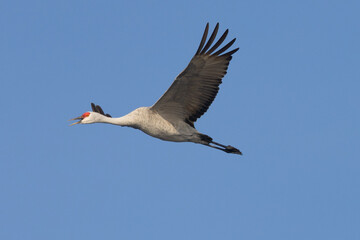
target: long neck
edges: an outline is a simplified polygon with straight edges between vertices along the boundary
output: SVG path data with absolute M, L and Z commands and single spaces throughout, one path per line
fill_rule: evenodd
M 126 126 L 133 127 L 134 126 L 134 122 L 132 118 L 130 116 L 126 115 L 125 116 L 117 118 L 113 118 L 104 116 L 102 116 L 101 120 L 99 122 L 111 124 L 116 125 L 122 126 Z

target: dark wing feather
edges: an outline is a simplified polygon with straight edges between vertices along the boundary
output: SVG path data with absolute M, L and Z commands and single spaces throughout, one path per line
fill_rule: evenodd
M 207 24 L 197 52 L 183 72 L 178 75 L 173 83 L 165 93 L 150 109 L 156 111 L 167 119 L 171 121 L 181 120 L 193 126 L 195 121 L 205 113 L 217 95 L 222 79 L 226 73 L 228 66 L 232 56 L 239 48 L 237 48 L 226 53 L 223 53 L 230 48 L 236 39 L 235 38 L 218 51 L 212 54 L 222 43 L 228 34 L 228 30 L 226 30 L 216 43 L 210 48 L 217 34 L 219 24 L 218 23 L 205 46 L 209 25 Z
M 93 112 L 96 112 L 105 116 L 110 117 L 112 116 L 109 114 L 105 114 L 101 107 L 98 105 L 93 104 L 95 103 L 91 103 L 91 107 Z

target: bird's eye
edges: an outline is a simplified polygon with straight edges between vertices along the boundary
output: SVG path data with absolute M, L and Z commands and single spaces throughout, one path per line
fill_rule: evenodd
M 82 117 L 83 118 L 85 118 L 89 116 L 90 114 L 91 113 L 87 112 L 83 114 Z

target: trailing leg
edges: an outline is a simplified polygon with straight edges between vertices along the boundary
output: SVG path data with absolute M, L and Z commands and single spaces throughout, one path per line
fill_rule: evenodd
M 227 146 L 221 144 L 213 141 L 212 138 L 204 134 L 200 134 L 199 136 L 200 136 L 203 145 L 207 146 L 224 151 L 224 152 L 229 153 L 237 154 L 242 155 L 241 151 L 234 147 L 229 145 Z

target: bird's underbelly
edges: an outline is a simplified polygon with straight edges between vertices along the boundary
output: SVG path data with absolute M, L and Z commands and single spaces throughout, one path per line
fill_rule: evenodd
M 197 130 L 192 127 L 181 120 L 176 120 L 170 121 L 166 119 L 156 112 L 151 110 L 147 107 L 142 107 L 144 108 L 139 108 L 130 114 L 133 120 L 131 127 L 136 128 L 153 137 L 161 139 L 161 140 L 179 142 L 197 142 L 196 139 L 198 139 L 198 134 Z
M 194 134 L 196 134 L 196 130 L 190 127 L 188 127 L 184 124 L 186 126 L 175 126 L 167 121 L 162 119 L 161 119 L 155 122 L 151 120 L 151 125 L 149 122 L 145 123 L 143 123 L 141 127 L 139 127 L 140 130 L 149 135 L 153 137 L 161 139 L 161 140 L 177 142 L 186 142 L 190 141 L 194 138 Z
M 139 129 L 143 131 L 143 132 L 153 137 L 159 138 L 159 139 L 167 141 L 179 142 L 183 142 L 190 141 L 190 138 L 191 140 L 193 134 L 189 133 L 188 134 L 180 133 L 175 127 L 171 126 L 166 126 L 162 125 L 164 126 L 158 128 L 156 127 L 147 128 L 145 127 Z

